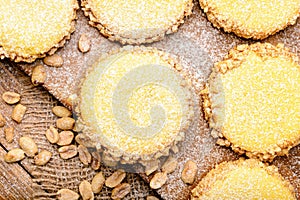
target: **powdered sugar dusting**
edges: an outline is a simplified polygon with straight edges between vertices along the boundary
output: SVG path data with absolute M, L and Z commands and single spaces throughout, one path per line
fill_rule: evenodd
M 176 55 L 190 68 L 187 71 L 197 92 L 202 89 L 203 85 L 210 73 L 214 62 L 220 61 L 227 53 L 230 49 L 239 44 L 246 43 L 254 43 L 254 41 L 241 39 L 233 34 L 227 34 L 221 30 L 214 28 L 200 9 L 196 0 L 193 13 L 185 22 L 184 25 L 179 28 L 178 32 L 168 36 L 162 41 L 147 45 L 152 46 Z M 217 146 L 214 139 L 210 136 L 210 131 L 206 122 L 203 118 L 201 108 L 201 100 L 198 98 L 196 108 L 199 114 L 186 136 L 185 141 L 181 144 L 180 151 L 176 156 L 178 159 L 179 164 L 175 172 L 168 175 L 169 178 L 167 182 L 158 192 L 164 199 L 186 199 L 190 196 L 190 191 L 203 176 L 219 162 L 238 159 L 238 155 L 234 153 L 228 148 Z M 118 43 L 111 42 L 102 36 L 97 29 L 88 25 L 88 19 L 84 17 L 82 12 L 78 10 L 78 19 L 75 32 L 64 48 L 60 49 L 57 53 L 64 58 L 64 64 L 62 68 L 53 68 L 47 67 L 47 79 L 44 86 L 57 98 L 67 106 L 71 106 L 68 97 L 77 92 L 79 83 L 86 70 L 97 58 L 113 49 L 122 46 Z M 283 176 L 292 182 L 300 199 L 300 184 L 299 180 L 300 172 L 299 161 L 300 163 L 300 148 L 298 146 L 292 149 L 289 157 L 276 158 L 273 163 L 278 166 Z M 291 48 L 291 51 L 300 55 L 300 21 L 299 18 L 296 24 L 288 27 L 285 31 L 281 31 L 277 34 L 264 40 L 275 45 L 280 42 Z M 198 167 L 198 177 L 193 185 L 188 185 L 184 184 L 180 177 L 183 166 L 187 160 L 192 160 L 196 162 Z M 92 46 L 90 51 L 84 54 L 78 50 L 77 45 L 80 35 L 84 33 L 91 39 Z M 30 74 L 33 66 L 43 62 L 39 60 L 32 64 L 20 64 L 21 68 Z
M 47 78 L 44 85 L 47 90 L 48 90 L 57 98 L 64 104 L 70 108 L 71 107 L 71 103 L 68 99 L 70 95 L 76 93 L 79 84 L 81 79 L 85 73 L 86 70 L 100 55 L 120 46 L 118 43 L 109 42 L 106 38 L 102 37 L 98 31 L 94 28 L 88 25 L 88 20 L 83 15 L 82 11 L 78 11 L 78 19 L 76 23 L 76 29 L 74 33 L 71 37 L 71 40 L 67 42 L 64 48 L 58 50 L 57 54 L 63 57 L 64 61 L 63 67 L 59 68 L 46 67 L 47 74 Z M 78 46 L 78 42 L 80 37 L 84 32 L 91 41 L 91 50 L 87 53 L 84 54 L 79 51 Z M 20 64 L 21 68 L 28 74 L 31 74 L 32 67 L 39 64 L 43 64 L 42 60 L 38 60 L 32 64 Z

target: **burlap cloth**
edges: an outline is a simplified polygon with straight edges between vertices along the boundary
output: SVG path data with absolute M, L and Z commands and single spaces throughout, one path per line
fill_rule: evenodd
M 22 97 L 21 103 L 27 107 L 28 109 L 21 124 L 16 124 L 10 120 L 8 124 L 15 127 L 15 135 L 13 143 L 7 144 L 1 129 L 1 143 L 6 149 L 10 149 L 18 147 L 18 140 L 21 136 L 28 135 L 32 137 L 37 144 L 40 150 L 44 149 L 50 151 L 53 155 L 49 163 L 45 166 L 35 166 L 32 158 L 27 158 L 21 162 L 23 166 L 33 177 L 34 184 L 32 185 L 34 192 L 32 199 L 51 199 L 55 198 L 55 194 L 59 189 L 68 188 L 78 192 L 78 186 L 82 180 L 86 180 L 91 181 L 93 177 L 97 172 L 89 167 L 84 167 L 78 157 L 73 158 L 68 160 L 64 160 L 59 157 L 57 145 L 53 145 L 48 142 L 44 134 L 50 125 L 54 125 L 57 118 L 51 111 L 52 107 L 59 104 L 57 100 L 41 87 L 35 87 L 32 85 L 29 77 L 21 71 L 5 62 L 0 64 L 0 94 L 6 91 L 12 91 L 20 93 Z M 131 193 L 127 195 L 125 199 L 143 199 L 149 194 L 156 195 L 150 189 L 148 185 L 136 174 L 132 174 L 128 173 L 124 181 L 130 184 L 132 188 Z M 5 104 L 1 99 L 0 103 L 1 113 L 9 120 L 12 109 L 12 106 Z M 111 193 L 111 189 L 104 187 L 101 192 L 95 199 L 110 199 Z M 97 171 L 102 171 L 106 178 L 114 171 L 107 167 L 103 166 Z
M 242 39 L 232 34 L 228 34 L 213 27 L 201 10 L 196 0 L 193 13 L 180 28 L 178 32 L 167 37 L 163 40 L 149 45 L 166 51 L 176 55 L 188 65 L 190 75 L 196 90 L 200 90 L 210 73 L 213 63 L 222 59 L 232 47 L 242 43 L 252 43 L 255 41 Z M 101 55 L 108 52 L 112 49 L 120 47 L 119 43 L 111 42 L 101 36 L 98 30 L 88 25 L 88 21 L 81 11 L 78 11 L 78 18 L 75 32 L 64 48 L 60 49 L 57 53 L 64 58 L 64 64 L 62 68 L 53 68 L 47 67 L 47 79 L 45 84 L 45 88 L 58 99 L 68 107 L 71 103 L 67 98 L 77 91 L 80 80 L 83 76 L 86 69 Z M 186 140 L 182 143 L 180 151 L 178 155 L 179 166 L 174 173 L 170 174 L 167 184 L 157 191 L 163 199 L 187 199 L 194 185 L 188 186 L 181 181 L 180 176 L 184 163 L 190 159 L 195 161 L 199 167 L 198 176 L 196 183 L 217 163 L 227 160 L 236 160 L 238 156 L 229 149 L 215 145 L 215 140 L 211 137 L 206 123 L 203 119 L 201 108 L 201 100 L 198 101 L 199 118 L 195 121 L 193 126 L 187 134 Z M 37 121 L 47 121 L 48 124 L 42 125 L 36 122 L 32 129 L 39 133 L 37 137 L 40 145 L 54 153 L 54 157 L 46 167 L 38 167 L 34 169 L 34 173 L 35 187 L 39 187 L 50 193 L 41 194 L 36 192 L 35 197 L 44 198 L 61 188 L 65 187 L 77 190 L 78 184 L 81 180 L 86 179 L 90 180 L 94 173 L 90 168 L 86 168 L 81 165 L 77 158 L 66 161 L 59 159 L 56 152 L 56 147 L 47 143 L 41 133 L 45 130 L 47 126 L 54 122 L 55 118 L 49 110 L 43 108 L 42 115 Z M 280 171 L 286 179 L 290 180 L 296 189 L 297 197 L 300 198 L 300 148 L 299 145 L 292 149 L 288 157 L 276 158 L 272 163 L 279 167 Z M 266 39 L 262 42 L 269 42 L 273 44 L 283 43 L 293 52 L 299 55 L 300 43 L 300 22 L 299 18 L 297 24 L 286 29 Z M 132 193 L 125 198 L 127 199 L 144 197 L 149 191 L 148 187 L 135 175 L 130 174 L 126 177 L 134 189 Z M 79 36 L 84 33 L 92 40 L 92 48 L 89 53 L 83 54 L 77 50 L 77 45 Z M 32 64 L 16 64 L 28 74 L 30 74 L 33 66 L 43 63 L 39 60 Z M 108 198 L 110 191 L 104 188 L 101 194 L 97 198 L 102 199 Z M 51 106 L 58 103 L 51 98 L 46 102 Z M 40 105 L 45 105 L 35 99 L 41 97 L 37 95 L 32 100 Z M 107 176 L 110 172 L 108 168 L 103 168 Z M 150 179 L 144 175 L 141 175 L 146 180 Z

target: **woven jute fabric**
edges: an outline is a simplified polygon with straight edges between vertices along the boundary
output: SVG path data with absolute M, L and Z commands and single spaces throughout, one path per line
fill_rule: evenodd
M 257 41 L 242 39 L 233 34 L 229 34 L 212 26 L 199 6 L 198 1 L 194 1 L 194 6 L 193 13 L 179 29 L 177 33 L 171 34 L 161 41 L 146 46 L 155 47 L 175 55 L 188 66 L 188 73 L 193 80 L 193 85 L 198 91 L 202 88 L 210 73 L 214 62 L 220 61 L 228 52 L 232 48 L 240 44 L 251 44 Z M 203 176 L 219 162 L 237 159 L 238 155 L 228 148 L 224 148 L 216 145 L 215 140 L 210 135 L 210 131 L 206 122 L 203 118 L 201 109 L 201 101 L 199 98 L 196 108 L 199 117 L 195 119 L 192 128 L 187 132 L 185 141 L 182 144 L 179 152 L 176 156 L 179 162 L 178 168 L 172 174 L 168 175 L 168 181 L 162 188 L 157 191 L 163 199 L 188 199 L 190 191 Z M 88 19 L 83 15 L 82 11 L 78 11 L 78 19 L 76 23 L 76 30 L 64 48 L 60 49 L 57 53 L 63 57 L 64 61 L 62 68 L 56 68 L 46 67 L 47 77 L 44 87 L 65 105 L 70 107 L 69 96 L 77 92 L 79 88 L 80 82 L 86 71 L 97 59 L 112 50 L 121 47 L 120 43 L 112 42 L 102 36 L 96 28 L 91 27 L 88 23 Z M 49 163 L 49 167 L 45 169 L 41 168 L 35 169 L 36 175 L 41 176 L 36 181 L 43 187 L 48 187 L 47 190 L 51 193 L 64 184 L 70 187 L 76 187 L 73 181 L 80 182 L 80 175 L 90 178 L 92 173 L 89 168 L 84 168 L 79 165 L 80 170 L 75 173 L 72 164 L 77 163 L 76 158 L 69 161 L 64 161 L 58 165 L 66 170 L 62 174 L 57 166 L 52 164 L 55 160 Z M 281 173 L 287 179 L 295 186 L 298 197 L 299 199 L 300 185 L 299 178 L 300 176 L 299 165 L 300 145 L 292 149 L 289 156 L 276 158 L 271 164 L 278 166 Z M 274 44 L 282 43 L 300 57 L 300 20 L 298 19 L 297 23 L 262 41 Z M 184 164 L 187 160 L 194 160 L 197 164 L 199 168 L 197 179 L 193 185 L 184 184 L 181 179 L 181 174 Z M 91 39 L 92 45 L 91 50 L 87 53 L 83 54 L 78 49 L 78 41 L 82 33 L 85 34 Z M 34 64 L 16 64 L 30 76 L 33 67 L 39 64 L 43 64 L 41 60 L 37 60 Z M 145 180 L 149 181 L 151 177 L 142 176 Z M 46 120 L 55 117 L 50 114 Z M 59 177 L 60 181 L 56 181 L 53 177 Z M 50 175 L 42 175 L 52 172 Z M 67 168 L 71 169 L 67 173 Z M 43 180 L 46 176 L 48 180 Z M 138 186 L 142 188 L 145 186 Z
M 30 136 L 37 144 L 39 151 L 44 150 L 50 151 L 53 155 L 49 163 L 44 166 L 35 166 L 33 158 L 27 158 L 20 163 L 32 175 L 33 183 L 32 187 L 34 192 L 32 199 L 54 199 L 57 191 L 63 188 L 67 188 L 72 190 L 78 192 L 78 187 L 81 181 L 86 180 L 90 182 L 96 173 L 101 171 L 105 177 L 109 176 L 115 171 L 103 165 L 97 172 L 90 167 L 85 167 L 80 161 L 78 156 L 68 160 L 61 159 L 58 153 L 58 145 L 54 145 L 49 143 L 45 136 L 46 131 L 52 124 L 54 127 L 57 118 L 52 112 L 52 108 L 60 103 L 42 87 L 35 87 L 32 85 L 29 77 L 17 68 L 13 67 L 6 63 L 0 63 L 0 93 L 7 91 L 13 91 L 21 94 L 21 103 L 27 107 L 27 111 L 22 122 L 18 125 L 10 120 L 6 123 L 8 123 L 15 128 L 15 136 L 12 144 L 6 144 L 3 134 L 1 134 L 1 144 L 8 150 L 18 147 L 18 141 L 21 136 Z M 131 192 L 123 199 L 145 199 L 148 194 L 156 195 L 150 189 L 148 185 L 136 174 L 127 173 L 124 182 L 131 184 Z M 100 194 L 95 195 L 95 199 L 110 199 L 112 189 L 108 188 L 104 186 Z M 1 101 L 1 112 L 7 120 L 9 118 L 13 106 L 8 105 Z

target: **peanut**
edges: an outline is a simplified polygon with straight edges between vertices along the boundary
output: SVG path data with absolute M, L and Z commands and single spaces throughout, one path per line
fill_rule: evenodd
M 147 176 L 148 176 L 154 172 L 158 169 L 159 165 L 160 164 L 158 160 L 153 160 L 155 161 L 150 161 L 145 163 L 145 172 Z
M 82 145 L 79 145 L 78 148 L 79 158 L 82 163 L 86 166 L 88 166 L 91 161 L 92 158 L 91 155 L 86 147 Z
M 81 195 L 83 200 L 93 200 L 94 198 L 94 194 L 92 190 L 92 186 L 91 185 L 88 181 L 85 180 L 81 182 L 79 186 L 79 191 Z
M 90 40 L 86 34 L 82 34 L 79 39 L 78 43 L 78 47 L 81 52 L 84 53 L 89 51 L 91 46 L 91 42 Z
M 71 111 L 70 111 L 66 108 L 62 106 L 56 106 L 52 108 L 52 110 L 53 114 L 54 114 L 59 117 L 70 117 L 72 115 Z
M 12 127 L 8 127 L 4 129 L 6 141 L 9 143 L 12 143 L 14 136 L 14 128 Z
M 43 62 L 47 65 L 53 67 L 61 67 L 63 65 L 63 61 L 64 62 L 62 57 L 56 54 L 55 54 L 48 56 L 43 59 Z
M 74 126 L 72 130 L 78 133 L 83 131 L 84 126 L 78 122 L 75 122 Z
M 121 184 L 116 187 L 112 190 L 112 194 L 111 197 L 113 200 L 117 199 L 121 199 L 125 197 L 126 195 L 130 193 L 131 189 L 131 188 L 130 184 L 126 183 L 122 183 L 124 184 Z
M 167 160 L 163 165 L 162 167 L 162 171 L 168 174 L 174 172 L 178 164 L 177 160 L 174 158 L 170 156 Z
M 124 170 L 120 169 L 116 171 L 113 174 L 107 178 L 105 182 L 105 185 L 110 188 L 113 188 L 120 184 L 126 176 L 126 174 Z
M 64 146 L 59 148 L 58 151 L 60 155 L 61 158 L 64 159 L 68 159 L 72 158 L 76 156 L 78 152 L 77 151 L 77 147 L 74 145 L 70 145 L 68 146 Z
M 8 104 L 14 104 L 20 101 L 21 96 L 20 95 L 20 94 L 13 92 L 4 92 L 2 95 L 2 99 Z
M 71 190 L 67 189 L 63 189 L 59 190 L 56 194 L 57 194 L 57 199 L 60 200 L 78 200 L 80 196 L 79 195 L 79 194 Z
M 101 158 L 99 152 L 94 151 L 94 152 L 91 153 L 92 158 L 91 165 L 92 169 L 97 170 L 100 168 L 101 162 Z
M 192 184 L 194 181 L 197 174 L 198 168 L 197 169 L 197 164 L 194 162 L 190 160 L 186 162 L 183 169 L 181 176 L 182 181 L 188 184 Z
M 153 196 L 148 196 L 147 195 L 146 200 L 159 200 L 157 197 Z
M 171 149 L 173 152 L 173 153 L 177 154 L 179 151 L 179 149 L 177 145 L 175 145 L 171 147 Z
M 42 150 L 39 154 L 34 157 L 35 164 L 41 166 L 46 164 L 50 161 L 52 154 L 52 153 L 46 150 Z
M 105 177 L 104 177 L 102 172 L 100 172 L 96 174 L 92 180 L 92 183 L 91 184 L 93 193 L 97 194 L 100 193 L 101 190 L 105 182 Z
M 53 144 L 57 143 L 59 139 L 59 135 L 57 129 L 52 126 L 50 126 L 48 130 L 47 130 L 45 134 L 47 139 L 48 139 L 49 142 Z
M 167 174 L 162 172 L 157 172 L 159 173 L 156 173 L 153 177 L 150 182 L 150 187 L 153 189 L 158 189 L 162 187 L 167 181 L 168 177 L 167 179 Z
M 31 79 L 32 84 L 35 86 L 42 84 L 44 84 L 44 83 L 46 79 L 46 70 L 44 66 L 42 65 L 38 65 L 35 67 L 34 68 L 32 72 Z
M 5 126 L 6 122 L 6 121 L 2 114 L 0 112 L 0 127 L 1 127 Z
M 29 157 L 34 157 L 34 155 L 38 153 L 38 148 L 36 144 L 33 139 L 27 136 L 24 136 L 19 139 L 19 144 L 22 150 L 24 150 L 25 154 Z
M 25 158 L 25 155 L 23 150 L 21 149 L 15 148 L 17 149 L 13 149 L 8 152 L 4 157 L 5 162 L 10 163 L 19 161 Z
M 74 127 L 75 121 L 73 118 L 67 117 L 63 117 L 61 118 L 56 121 L 56 125 L 59 129 L 64 130 L 70 130 Z
M 74 133 L 71 131 L 63 131 L 59 133 L 59 139 L 57 143 L 58 145 L 63 146 L 70 145 L 74 137 Z
M 93 147 L 93 143 L 89 137 L 85 137 L 85 135 L 81 133 L 82 134 L 77 134 L 75 138 L 75 140 L 78 144 L 88 147 Z
M 17 104 L 14 108 L 12 112 L 12 116 L 11 114 L 12 119 L 16 121 L 18 123 L 20 123 L 22 120 L 26 112 L 27 108 L 27 107 L 21 104 Z

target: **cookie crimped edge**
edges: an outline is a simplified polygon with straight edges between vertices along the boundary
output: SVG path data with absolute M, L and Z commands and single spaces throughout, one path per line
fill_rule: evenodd
M 215 63 L 213 70 L 208 82 L 204 85 L 204 89 L 200 93 L 202 98 L 204 115 L 209 124 L 212 129 L 211 133 L 212 137 L 217 138 L 216 143 L 222 146 L 230 147 L 237 153 L 241 155 L 245 153 L 247 157 L 252 158 L 258 158 L 259 160 L 271 162 L 276 156 L 281 156 L 288 155 L 289 150 L 300 143 L 300 139 L 294 143 L 288 141 L 284 141 L 280 143 L 274 145 L 270 148 L 263 152 L 252 151 L 248 151 L 236 144 L 231 143 L 223 134 L 224 131 L 222 127 L 218 126 L 214 117 L 212 113 L 211 94 L 211 90 L 218 91 L 218 88 L 210 88 L 211 84 L 208 83 L 212 81 L 216 78 L 218 73 L 224 74 L 232 69 L 240 66 L 244 61 L 247 55 L 251 52 L 253 52 L 262 57 L 269 56 L 274 57 L 283 56 L 287 59 L 290 59 L 291 62 L 298 63 L 299 59 L 296 55 L 291 52 L 281 43 L 280 43 L 275 46 L 269 43 L 262 43 L 258 42 L 250 45 L 246 44 L 239 45 L 229 51 L 229 52 L 222 61 Z M 218 117 L 223 117 L 221 113 L 217 113 Z
M 108 29 L 105 25 L 101 24 L 101 20 L 97 19 L 97 18 L 93 13 L 91 9 L 91 0 L 82 0 L 81 3 L 81 7 L 86 17 L 89 17 L 89 24 L 92 26 L 97 28 L 100 32 L 103 35 L 112 41 L 118 41 L 122 44 L 134 45 L 138 45 L 142 44 L 151 43 L 162 40 L 165 36 L 166 35 L 173 33 L 178 31 L 179 26 L 184 23 L 185 16 L 186 17 L 188 17 L 191 13 L 192 15 L 192 10 L 194 5 L 193 0 L 189 0 L 188 4 L 186 6 L 184 11 L 180 17 L 173 23 L 171 27 L 166 27 L 164 31 L 157 35 L 155 35 L 150 38 L 141 38 L 135 39 L 124 37 Z
M 240 167 L 247 166 L 245 167 L 254 168 L 261 168 L 265 170 L 267 174 L 280 180 L 286 188 L 290 189 L 289 190 L 295 198 L 296 200 L 296 195 L 295 190 L 291 183 L 287 180 L 278 172 L 278 168 L 276 166 L 263 163 L 258 160 L 254 159 L 247 159 L 241 158 L 235 161 L 226 161 L 216 165 L 215 167 L 208 172 L 202 180 L 198 183 L 194 189 L 192 189 L 191 199 L 193 200 L 195 199 L 199 199 L 202 195 L 208 191 L 209 191 L 216 181 L 221 180 L 225 180 L 226 178 L 226 174 Z
M 161 57 L 162 60 L 167 61 L 172 68 L 177 71 L 184 80 L 186 85 L 185 87 L 190 91 L 191 96 L 187 100 L 191 99 L 188 105 L 187 104 L 188 109 L 185 123 L 181 123 L 185 125 L 181 129 L 177 134 L 176 139 L 162 150 L 156 152 L 152 154 L 138 155 L 134 155 L 129 153 L 123 152 L 116 148 L 116 150 L 110 146 L 105 146 L 97 142 L 97 134 L 93 134 L 93 129 L 82 119 L 80 109 L 80 102 L 82 101 L 80 91 L 74 96 L 76 96 L 73 100 L 73 110 L 77 118 L 76 122 L 75 129 L 85 140 L 84 145 L 91 148 L 95 148 L 101 155 L 103 162 L 107 165 L 112 167 L 117 165 L 118 163 L 123 164 L 141 164 L 146 167 L 151 165 L 161 157 L 170 155 L 170 150 L 173 151 L 173 147 L 177 147 L 178 143 L 184 140 L 185 136 L 185 133 L 192 123 L 192 119 L 194 115 L 193 107 L 195 106 L 192 98 L 194 93 L 193 88 L 190 81 L 188 77 L 188 73 L 185 72 L 183 68 L 183 64 L 178 57 L 153 47 L 136 46 L 132 46 L 128 45 L 123 47 L 119 49 L 112 50 L 112 51 L 101 56 L 100 57 L 97 62 L 100 62 L 104 60 L 109 56 L 124 52 L 148 52 L 153 53 Z M 89 74 L 95 67 L 90 67 L 87 71 L 84 77 L 81 81 L 81 86 Z
M 66 42 L 66 41 L 70 39 L 71 35 L 75 30 L 75 26 L 77 18 L 77 13 L 75 12 L 79 9 L 79 5 L 77 1 L 75 0 L 73 0 L 73 14 L 71 17 L 71 27 L 67 35 L 64 36 L 61 41 L 60 41 L 52 47 L 46 52 L 38 54 L 28 56 L 24 57 L 23 55 L 19 55 L 16 53 L 8 53 L 1 45 L 0 48 L 0 59 L 8 58 L 12 61 L 17 62 L 24 62 L 31 63 L 35 61 L 36 59 L 45 57 L 48 55 L 53 55 L 59 48 L 64 46 Z
M 250 39 L 258 40 L 262 40 L 266 38 L 271 35 L 273 35 L 278 32 L 284 29 L 288 26 L 293 25 L 296 23 L 297 19 L 300 15 L 300 5 L 298 11 L 299 9 L 298 14 L 287 19 L 285 24 L 280 26 L 279 25 L 273 30 L 269 30 L 269 32 L 263 32 L 258 29 L 254 30 L 245 29 L 241 27 L 239 21 L 235 21 L 230 19 L 230 18 L 219 13 L 216 10 L 217 5 L 212 1 L 210 0 L 199 0 L 200 5 L 203 10 L 206 14 L 208 19 L 213 25 L 215 27 L 219 29 L 223 29 L 224 31 L 229 33 L 233 32 L 234 33 L 238 36 L 243 38 Z

